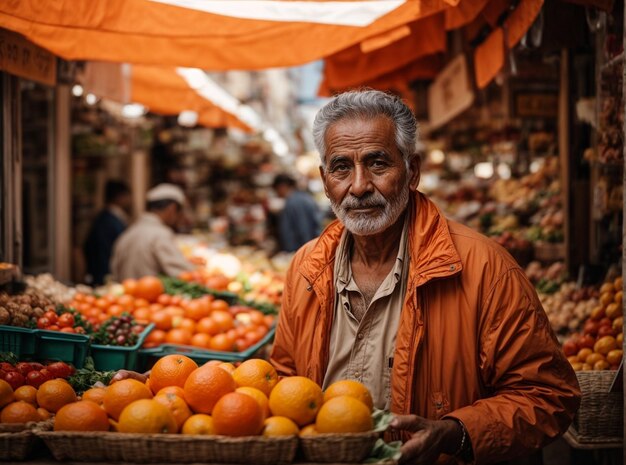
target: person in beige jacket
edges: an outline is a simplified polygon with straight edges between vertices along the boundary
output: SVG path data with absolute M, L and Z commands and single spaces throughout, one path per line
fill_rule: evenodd
M 175 237 L 174 228 L 180 217 L 185 200 L 184 192 L 176 185 L 163 183 L 156 186 L 147 193 L 147 210 L 116 241 L 111 262 L 111 271 L 115 280 L 119 282 L 129 278 L 137 279 L 149 275 L 153 276 L 164 275 L 176 277 L 183 272 L 192 270 L 194 266 L 182 254 L 175 243 Z

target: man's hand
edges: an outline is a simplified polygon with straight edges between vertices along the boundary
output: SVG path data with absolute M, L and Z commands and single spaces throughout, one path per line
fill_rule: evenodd
M 451 419 L 437 420 L 430 420 L 414 415 L 398 415 L 390 422 L 390 428 L 413 433 L 411 438 L 401 448 L 402 457 L 399 462 L 423 465 L 431 464 L 436 461 L 441 453 L 454 454 L 458 449 L 462 439 L 463 431 L 459 423 Z
M 111 379 L 109 383 L 110 384 L 126 379 L 134 379 L 139 381 L 145 383 L 150 373 L 149 371 L 143 374 L 136 372 L 128 370 L 119 370 Z

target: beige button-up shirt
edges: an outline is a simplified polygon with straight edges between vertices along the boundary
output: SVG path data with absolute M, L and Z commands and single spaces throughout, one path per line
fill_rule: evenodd
M 390 397 L 391 375 L 397 330 L 406 289 L 409 260 L 407 252 L 407 225 L 405 221 L 396 261 L 393 267 L 376 292 L 363 317 L 360 322 L 351 312 L 350 298 L 362 299 L 363 297 L 353 277 L 350 261 L 350 253 L 352 236 L 345 230 L 337 250 L 334 270 L 336 293 L 334 316 L 330 340 L 329 361 L 323 384 L 323 390 L 334 382 L 343 379 L 352 379 L 362 382 L 371 392 L 375 407 L 382 409 L 390 409 Z
M 145 212 L 121 235 L 115 243 L 111 264 L 111 271 L 115 280 L 119 282 L 128 278 L 136 279 L 147 275 L 156 276 L 160 274 L 176 277 L 182 272 L 194 269 L 193 265 L 184 257 L 176 245 L 174 231 L 162 222 L 158 216 L 152 213 Z

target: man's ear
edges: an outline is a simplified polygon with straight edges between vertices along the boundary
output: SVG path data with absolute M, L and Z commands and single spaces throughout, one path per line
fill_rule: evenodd
M 417 191 L 419 185 L 421 173 L 421 157 L 418 153 L 414 153 L 411 157 L 409 163 L 409 188 L 413 191 Z
M 324 189 L 325 194 L 327 198 L 329 198 L 328 189 L 327 191 L 326 185 L 325 172 L 324 167 L 320 165 L 319 168 L 320 175 L 323 183 Z

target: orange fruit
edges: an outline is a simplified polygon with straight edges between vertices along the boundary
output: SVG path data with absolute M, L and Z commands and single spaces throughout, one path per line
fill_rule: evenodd
M 15 400 L 19 400 L 27 402 L 38 408 L 37 399 L 37 390 L 35 387 L 28 385 L 24 385 L 17 388 L 14 392 L 14 396 Z
M 44 421 L 50 419 L 52 416 L 50 412 L 49 413 L 46 409 L 39 407 L 41 408 L 37 408 L 37 412 L 41 421 Z
M 200 299 L 195 299 L 188 302 L 185 306 L 185 316 L 195 321 L 199 321 L 203 318 L 208 317 L 211 311 L 211 310 L 207 301 Z
M 218 367 L 223 369 L 227 371 L 229 374 L 233 375 L 234 371 L 235 373 L 236 368 L 232 363 L 228 362 L 222 362 L 217 365 Z
M 135 296 L 137 289 L 137 280 L 128 278 L 121 282 L 124 289 L 124 293 L 128 295 Z
M 299 426 L 303 426 L 313 422 L 323 402 L 323 394 L 321 388 L 314 382 L 307 378 L 299 376 L 294 376 L 281 379 L 271 392 L 269 398 L 269 404 L 271 413 L 276 416 L 285 416 L 296 422 Z
M 324 393 L 324 402 L 326 402 L 332 398 L 343 395 L 347 395 L 353 397 L 362 402 L 372 411 L 373 407 L 373 401 L 369 390 L 360 382 L 353 380 L 340 380 L 330 385 Z
M 207 334 L 203 333 L 195 333 L 191 338 L 190 343 L 193 347 L 194 346 L 203 348 L 208 349 L 210 345 L 211 338 L 212 337 Z
M 15 401 L 5 406 L 0 413 L 0 423 L 25 423 L 33 421 L 40 421 L 40 418 L 36 408 L 30 403 L 23 401 Z
M 185 399 L 194 412 L 201 413 L 211 414 L 216 403 L 222 396 L 235 390 L 236 384 L 232 377 L 229 373 L 222 369 L 213 365 L 214 366 L 203 366 L 193 371 L 187 379 L 184 385 Z
M 164 293 L 164 287 L 160 279 L 152 276 L 141 277 L 137 282 L 137 285 L 134 294 L 135 297 L 143 298 L 150 302 L 156 301 L 159 296 Z
M 579 361 L 584 363 L 587 357 L 593 353 L 593 351 L 589 348 L 586 347 L 581 349 L 580 350 L 577 355 L 579 360 Z
M 616 349 L 609 351 L 606 356 L 606 358 L 607 362 L 611 365 L 619 365 L 620 362 L 622 358 L 623 353 L 622 349 Z
M 118 432 L 133 433 L 153 434 L 160 433 L 176 433 L 178 429 L 174 416 L 166 406 L 152 399 L 141 399 L 133 402 L 126 406 L 120 414 L 117 428 Z
M 278 374 L 272 365 L 267 361 L 260 359 L 251 359 L 244 362 L 234 370 L 233 377 L 238 386 L 247 386 L 256 388 L 262 391 L 265 395 L 269 395 L 273 388 L 278 382 Z
M 232 392 L 221 397 L 215 405 L 212 415 L 216 432 L 219 434 L 230 436 L 244 436 L 257 435 L 262 431 L 264 418 L 261 408 L 255 399 L 248 395 L 236 392 Z
M 102 387 L 96 387 L 88 390 L 83 393 L 81 400 L 94 402 L 102 407 L 104 399 L 106 389 Z
M 270 416 L 269 405 L 269 400 L 267 396 L 263 392 L 258 389 L 253 387 L 246 386 L 244 387 L 239 387 L 234 391 L 244 394 L 248 395 L 255 399 L 261 408 L 265 419 Z
M 169 394 L 173 394 L 180 397 L 184 400 L 184 390 L 182 387 L 178 386 L 168 386 L 161 388 L 156 394 L 156 395 Z
M 172 328 L 172 320 L 173 316 L 169 313 L 164 310 L 161 310 L 153 313 L 151 318 L 153 323 L 154 323 L 156 328 L 162 330 L 167 331 Z
M 177 424 L 177 430 L 180 430 L 184 423 L 192 414 L 192 413 L 188 406 L 182 397 L 169 393 L 171 394 L 163 394 L 155 396 L 154 400 L 160 403 L 168 408 L 172 414 Z
M 217 311 L 228 311 L 229 307 L 230 307 L 228 303 L 225 300 L 221 299 L 216 299 L 209 303 L 210 308 L 212 312 Z
M 211 416 L 204 414 L 194 414 L 187 419 L 183 425 L 181 432 L 182 434 L 203 435 L 212 435 L 216 434 L 213 420 Z
M 180 320 L 173 324 L 174 327 L 179 329 L 183 329 L 189 331 L 192 336 L 195 332 L 196 326 L 196 322 L 193 320 L 189 318 L 181 318 Z
M 350 396 L 345 395 L 332 398 L 323 404 L 318 413 L 316 420 L 316 430 L 320 433 L 356 433 L 369 431 L 373 429 L 373 422 L 369 408 L 362 402 Z
M 165 342 L 166 332 L 163 330 L 157 329 L 153 329 L 147 336 L 144 341 L 143 347 L 146 348 L 155 347 Z
M 233 351 L 234 347 L 235 340 L 227 335 L 222 333 L 216 335 L 211 339 L 210 344 L 210 349 L 220 351 Z
M 134 379 L 124 379 L 113 384 L 107 387 L 103 402 L 104 409 L 112 419 L 118 420 L 124 408 L 133 402 L 142 399 L 152 399 L 153 396 L 151 390 L 143 383 Z
M 56 414 L 54 426 L 54 431 L 109 431 L 109 422 L 106 412 L 94 402 L 84 400 L 65 405 Z
M 61 379 L 54 379 L 44 382 L 38 389 L 36 397 L 38 405 L 51 412 L 56 412 L 65 405 L 77 401 L 76 393 L 69 383 Z
M 299 435 L 299 428 L 292 420 L 286 417 L 278 416 L 274 416 L 267 418 L 264 422 L 262 434 L 267 437 L 282 436 Z
M 14 400 L 14 392 L 10 384 L 4 380 L 0 380 L 0 409 Z
M 232 315 L 228 311 L 222 310 L 215 310 L 211 313 L 211 317 L 216 324 L 220 331 L 220 332 L 224 332 L 234 328 L 234 319 Z M 219 301 L 214 301 L 213 304 L 214 304 Z
M 196 326 L 196 331 L 199 333 L 203 333 L 212 336 L 217 335 L 220 331 L 220 330 L 215 321 L 210 317 L 206 317 L 199 320 Z
M 167 332 L 165 340 L 167 343 L 176 344 L 181 344 L 186 345 L 190 342 L 192 335 L 190 331 L 186 329 L 174 328 Z
M 594 346 L 594 351 L 600 354 L 606 355 L 612 350 L 617 349 L 617 344 L 616 339 L 612 336 L 604 336 L 597 341 Z
M 299 436 L 311 436 L 319 434 L 315 427 L 315 423 L 307 425 L 300 430 Z
M 173 354 L 164 356 L 157 361 L 152 368 L 150 374 L 150 386 L 153 393 L 157 393 L 163 388 L 169 386 L 174 386 L 183 387 L 188 377 L 198 366 L 195 361 L 184 355 Z
M 136 322 L 144 324 L 149 323 L 151 318 L 151 313 L 149 309 L 144 307 L 141 307 L 136 309 L 133 313 L 133 317 L 135 318 Z
M 605 360 L 605 358 L 602 354 L 596 353 L 592 353 L 585 359 L 585 363 L 589 364 L 593 366 L 596 362 Z

